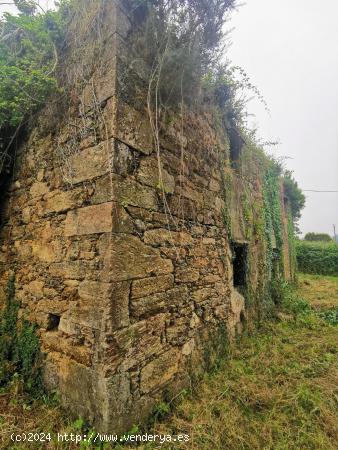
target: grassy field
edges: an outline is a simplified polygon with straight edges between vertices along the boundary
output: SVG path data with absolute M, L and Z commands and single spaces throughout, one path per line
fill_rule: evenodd
M 338 277 L 330 276 L 315 275 L 305 274 L 299 274 L 299 283 L 302 296 L 308 300 L 313 307 L 320 308 L 331 308 L 338 307 Z
M 207 376 L 196 393 L 182 400 L 169 420 L 156 426 L 157 431 L 164 433 L 183 431 L 191 436 L 191 441 L 180 448 L 193 449 L 272 449 L 276 450 L 297 449 L 338 449 L 338 329 L 321 318 L 302 301 L 295 301 L 292 296 L 287 301 L 286 309 L 278 322 L 269 322 L 250 336 L 243 336 L 238 346 L 232 350 L 232 354 L 216 373 Z M 300 274 L 298 296 L 305 299 L 318 310 L 330 310 L 338 305 L 338 278 Z
M 162 444 L 161 449 L 184 449 L 237 450 L 241 449 L 280 450 L 322 450 L 338 449 L 338 327 L 331 325 L 331 318 L 317 314 L 336 307 L 338 303 L 338 278 L 300 275 L 298 298 L 304 298 L 309 301 L 297 300 L 291 292 L 287 293 L 284 308 L 276 320 L 266 323 L 251 335 L 243 335 L 214 373 L 207 375 L 194 392 L 183 392 L 170 413 L 152 426 L 151 433 L 171 434 L 184 433 L 190 436 L 189 442 L 180 444 Z M 10 398 L 8 391 L 0 393 L 0 429 L 3 449 L 41 448 L 46 449 L 72 449 L 80 446 L 49 444 L 41 447 L 24 445 L 10 446 L 8 436 L 10 431 L 19 432 L 24 430 L 49 431 L 81 431 L 82 421 L 69 422 L 56 404 L 38 402 L 31 404 L 17 393 Z M 162 404 L 158 412 L 165 413 L 171 405 Z M 158 448 L 151 443 L 139 449 Z M 18 389 L 14 382 L 12 391 Z

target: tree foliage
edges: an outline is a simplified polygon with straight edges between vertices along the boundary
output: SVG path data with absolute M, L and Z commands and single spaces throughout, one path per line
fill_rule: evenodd
M 291 215 L 293 220 L 294 225 L 296 230 L 298 230 L 298 226 L 297 223 L 301 216 L 301 212 L 305 205 L 305 197 L 302 191 L 299 187 L 298 184 L 294 178 L 291 171 L 285 170 L 283 180 L 284 192 L 289 202 Z
M 58 49 L 62 45 L 64 29 L 64 22 L 67 15 L 68 1 L 64 0 L 57 11 L 40 12 L 38 5 L 35 1 L 17 0 L 15 2 L 19 12 L 18 16 L 6 13 L 0 23 L 0 131 L 1 135 L 0 148 L 0 174 L 3 169 L 9 168 L 11 164 L 10 147 L 17 130 L 24 125 L 31 116 L 44 104 L 46 99 L 57 87 L 55 72 L 58 62 Z
M 309 232 L 304 236 L 304 240 L 309 241 L 329 242 L 332 242 L 332 240 L 331 236 L 325 233 L 319 233 Z

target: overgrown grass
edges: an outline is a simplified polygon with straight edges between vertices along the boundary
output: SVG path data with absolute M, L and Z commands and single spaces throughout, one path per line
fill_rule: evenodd
M 318 315 L 325 320 L 335 326 L 338 326 L 338 277 L 300 274 L 299 279 L 302 291 L 312 307 L 316 309 Z
M 322 242 L 311 242 L 302 240 L 300 241 L 296 241 L 296 250 L 298 267 L 300 271 L 312 274 L 331 275 L 338 276 L 338 244 L 333 242 L 332 243 Z
M 185 433 L 190 436 L 190 442 L 161 445 L 161 449 L 173 449 L 238 450 L 242 449 L 305 450 L 336 449 L 338 440 L 338 329 L 318 316 L 318 309 L 311 306 L 317 295 L 324 295 L 324 285 L 327 289 L 326 296 L 332 296 L 332 279 L 323 280 L 301 275 L 298 295 L 288 285 L 284 286 L 284 301 L 277 319 L 266 323 L 251 334 L 244 334 L 219 363 L 217 370 L 205 376 L 194 392 L 183 394 L 171 414 L 168 405 L 161 404 L 153 418 L 150 433 L 173 434 Z M 55 440 L 50 444 L 41 447 L 22 445 L 10 447 L 7 440 L 9 431 L 21 432 L 25 430 L 61 432 L 76 432 L 84 429 L 82 421 L 73 422 L 67 419 L 57 403 L 51 403 L 50 399 L 30 403 L 22 396 L 10 396 L 8 392 L 0 394 L 0 415 L 4 412 L 0 426 L 2 440 L 1 448 L 23 449 L 27 448 L 62 449 L 80 448 L 70 443 L 56 444 Z M 311 284 L 312 299 L 310 303 L 305 300 L 308 290 L 307 279 Z M 158 448 L 150 443 L 136 448 L 143 449 Z
M 331 308 L 338 307 L 338 277 L 318 275 L 306 274 L 298 274 L 299 285 L 303 296 L 305 297 L 314 308 Z
M 338 330 L 327 321 L 321 319 L 308 302 L 304 301 L 302 287 L 297 294 L 286 285 L 279 321 L 266 323 L 252 335 L 244 335 L 227 360 L 223 361 L 215 374 L 206 375 L 197 392 L 181 401 L 170 419 L 163 423 L 158 423 L 152 431 L 165 434 L 185 433 L 190 435 L 190 441 L 179 446 L 162 446 L 162 448 L 203 449 L 226 449 L 230 450 L 247 449 L 272 449 L 276 450 L 297 449 L 337 449 L 338 433 L 337 395 L 338 391 Z M 311 287 L 315 297 L 316 284 Z M 323 287 L 319 283 L 319 291 L 323 293 Z M 142 448 L 154 448 L 149 445 Z

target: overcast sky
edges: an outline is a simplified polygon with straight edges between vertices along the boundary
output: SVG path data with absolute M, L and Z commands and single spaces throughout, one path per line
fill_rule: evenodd
M 257 85 L 267 102 L 271 113 L 270 117 L 256 100 L 248 104 L 249 111 L 255 114 L 255 121 L 263 140 L 279 140 L 282 144 L 272 150 L 278 156 L 286 156 L 293 159 L 287 160 L 287 167 L 294 170 L 294 175 L 302 189 L 327 190 L 338 190 L 338 0 L 328 0 L 321 2 L 314 0 L 248 0 L 232 17 L 231 24 L 234 28 L 231 35 L 232 45 L 227 53 L 235 65 L 240 65 L 250 76 L 252 82 Z M 300 224 L 301 230 L 305 233 L 309 231 L 333 233 L 333 222 L 338 227 L 338 193 L 306 193 L 306 204 Z
M 267 114 L 263 106 L 254 99 L 248 106 L 249 111 L 254 114 L 253 123 L 258 126 L 259 134 L 263 140 L 278 140 L 282 143 L 272 150 L 276 156 L 285 156 L 289 158 L 286 163 L 288 168 L 294 170 L 294 175 L 302 189 L 325 190 L 338 190 L 338 53 L 337 49 L 338 37 L 338 0 L 327 0 L 323 3 L 316 0 L 249 0 L 233 14 L 230 27 L 234 27 L 231 35 L 232 45 L 227 53 L 235 65 L 241 66 L 250 76 L 251 80 L 260 90 L 268 104 L 271 114 Z M 303 233 L 310 231 L 332 233 L 334 223 L 338 226 L 338 193 L 306 193 L 307 201 L 300 224 Z M 52 1 L 40 0 L 41 6 L 52 5 Z M 0 12 L 9 7 L 0 7 Z

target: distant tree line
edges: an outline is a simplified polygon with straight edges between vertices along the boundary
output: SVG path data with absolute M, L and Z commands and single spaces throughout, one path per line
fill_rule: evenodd
M 331 242 L 333 241 L 332 237 L 329 234 L 323 233 L 308 232 L 304 237 L 304 240 L 308 241 L 327 242 Z

